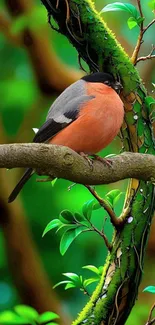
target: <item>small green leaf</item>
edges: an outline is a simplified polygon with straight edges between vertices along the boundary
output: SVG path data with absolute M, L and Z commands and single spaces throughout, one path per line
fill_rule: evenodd
M 138 24 L 137 20 L 133 17 L 130 17 L 127 21 L 127 22 L 129 29 L 132 29 L 138 25 Z
M 87 266 L 83 266 L 82 268 L 87 269 L 98 275 L 99 275 L 99 271 L 98 268 L 93 265 L 85 265 Z
M 77 287 L 75 283 L 71 282 L 70 283 L 68 282 L 69 283 L 65 286 L 65 290 L 67 290 L 71 288 L 76 288 Z
M 70 224 L 66 223 L 68 224 L 63 224 L 57 229 L 56 233 L 58 233 L 58 231 L 62 229 L 63 227 L 64 229 L 63 228 L 64 232 L 68 231 L 68 230 L 77 228 L 79 226 L 76 224 Z
M 61 281 L 54 285 L 53 288 L 54 289 L 60 285 L 68 283 L 69 283 L 73 282 L 68 280 L 65 280 Z
M 93 205 L 93 210 L 97 210 L 101 208 L 101 207 L 100 203 L 96 201 Z
M 13 325 L 20 324 L 18 325 L 28 324 L 28 319 L 21 317 L 13 312 L 11 311 L 5 311 L 1 313 L 0 314 L 0 324 L 5 325 Z
M 131 15 L 136 19 L 139 17 L 139 13 L 137 9 L 134 5 L 128 3 L 114 2 L 116 3 L 109 4 L 104 7 L 101 11 L 102 14 L 102 12 L 119 11 L 123 11 L 127 12 Z
M 64 210 L 62 211 L 61 212 L 59 218 L 62 222 L 69 223 L 74 223 L 75 222 L 73 214 L 68 210 Z
M 92 212 L 93 208 L 94 200 L 95 199 L 90 200 L 87 202 L 85 202 L 82 208 L 82 212 L 85 218 L 89 220 L 91 219 Z
M 98 269 L 100 277 L 102 275 L 103 271 L 103 266 L 100 266 Z
M 113 206 L 117 205 L 116 204 L 120 199 L 123 193 L 124 192 L 120 192 L 114 199 L 113 202 Z
M 78 284 L 82 284 L 81 283 L 79 276 L 77 274 L 70 272 L 66 272 L 68 273 L 63 273 L 63 275 L 67 277 L 73 281 L 74 282 Z
M 140 27 L 140 24 L 146 19 L 143 17 L 139 17 L 138 19 L 137 17 L 137 22 Z
M 57 227 L 59 227 L 63 224 L 62 223 L 59 219 L 55 219 L 53 220 L 49 223 L 48 224 L 45 229 L 42 236 L 43 238 L 45 234 L 51 230 Z
M 114 190 L 113 190 L 107 193 L 105 197 L 107 202 L 111 205 L 112 209 L 122 194 L 122 192 L 120 190 L 116 189 Z
M 77 221 L 80 222 L 85 220 L 84 216 L 82 216 L 82 215 L 78 213 L 74 213 L 74 216 Z
M 91 278 L 84 280 L 83 285 L 85 287 L 86 287 L 95 282 L 99 281 L 99 277 L 95 277 L 97 278 Z
M 80 226 L 82 227 L 79 227 L 75 229 L 66 231 L 63 235 L 60 242 L 60 251 L 61 255 L 64 255 L 67 250 L 76 237 L 81 234 L 85 229 L 86 231 L 86 227 L 84 226 Z
M 14 307 L 15 312 L 20 316 L 26 318 L 30 320 L 37 320 L 37 319 L 39 315 L 37 311 L 33 308 L 29 306 L 25 305 L 18 305 Z
M 54 186 L 56 183 L 58 179 L 59 178 L 54 178 L 51 182 L 52 187 L 54 187 Z
M 146 287 L 143 291 L 144 292 L 154 293 L 153 294 L 155 293 L 155 286 L 150 286 Z
M 55 319 L 58 319 L 59 317 L 56 313 L 50 312 L 46 311 L 48 312 L 45 312 L 39 316 L 39 323 L 46 323 L 51 321 Z
M 89 221 L 88 221 L 84 220 L 86 221 L 81 221 L 80 224 L 84 226 L 85 226 L 91 230 Z
M 155 99 L 153 97 L 149 96 L 148 95 L 145 99 L 145 104 L 148 106 L 152 106 L 150 105 L 155 104 Z

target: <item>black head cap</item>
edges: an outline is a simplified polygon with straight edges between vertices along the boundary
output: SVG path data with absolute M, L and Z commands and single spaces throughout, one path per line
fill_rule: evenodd
M 82 79 L 88 82 L 94 82 L 103 83 L 108 86 L 112 88 L 118 93 L 120 93 L 121 89 L 122 89 L 122 85 L 117 81 L 114 79 L 113 75 L 112 75 L 108 73 L 101 72 L 98 72 L 82 77 Z

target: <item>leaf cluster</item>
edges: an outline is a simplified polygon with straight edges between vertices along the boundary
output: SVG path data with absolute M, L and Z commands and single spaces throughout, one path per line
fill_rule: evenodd
M 86 279 L 83 278 L 82 275 L 78 275 L 75 273 L 67 272 L 69 273 L 63 273 L 63 275 L 69 279 L 65 280 L 64 280 L 57 283 L 54 287 L 55 288 L 60 285 L 66 284 L 65 285 L 65 290 L 72 288 L 78 288 L 85 294 L 89 294 L 87 290 L 87 287 L 93 283 L 97 282 L 100 280 L 102 273 L 103 269 L 103 265 L 98 268 L 92 265 L 86 265 L 88 266 L 83 266 L 83 269 L 86 269 L 94 273 L 94 276 Z
M 61 230 L 60 251 L 61 255 L 64 255 L 73 241 L 82 233 L 90 231 L 94 231 L 98 233 L 102 238 L 103 236 L 103 232 L 97 229 L 93 224 L 91 220 L 92 216 L 92 212 L 101 208 L 100 204 L 97 200 L 93 199 L 84 203 L 82 207 L 82 213 L 77 212 L 73 213 L 71 211 L 67 210 L 63 210 L 60 214 L 58 219 L 55 219 L 50 222 L 46 227 L 43 233 L 43 236 L 51 230 L 55 228 L 57 228 L 56 233 L 60 232 Z M 113 210 L 115 205 L 121 197 L 122 193 L 120 190 L 116 189 L 111 191 L 106 194 L 104 201 L 105 201 Z
M 60 317 L 55 313 L 51 312 L 45 312 L 40 315 L 38 313 L 35 309 L 29 306 L 25 305 L 18 305 L 16 306 L 15 306 L 13 311 L 8 310 L 1 313 L 0 314 L 0 324 L 3 325 L 18 325 L 16 324 L 23 325 L 23 324 L 30 325 L 47 325 L 45 324 L 52 325 L 56 325 L 58 324 L 54 321 Z
M 101 10 L 101 14 L 102 13 L 113 11 L 122 11 L 127 12 L 130 16 L 127 21 L 127 22 L 129 29 L 133 29 L 134 27 L 139 26 L 139 28 L 142 22 L 143 22 L 145 18 L 140 16 L 140 14 L 137 8 L 133 5 L 129 3 L 116 2 L 107 5 Z M 152 10 L 153 12 L 155 9 L 155 0 L 153 0 L 149 2 L 148 5 Z

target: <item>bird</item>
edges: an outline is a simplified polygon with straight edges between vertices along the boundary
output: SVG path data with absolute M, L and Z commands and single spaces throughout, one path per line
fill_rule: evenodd
M 96 156 L 95 155 L 109 144 L 110 144 L 118 133 L 122 125 L 124 116 L 124 108 L 123 103 L 119 95 L 121 91 L 122 87 L 121 83 L 116 80 L 112 74 L 103 72 L 96 72 L 84 76 L 79 80 L 72 84 L 61 93 L 54 102 L 49 109 L 45 123 L 40 127 L 34 137 L 33 142 L 36 143 L 46 143 L 68 147 L 80 154 Z M 15 199 L 25 184 L 33 174 L 34 172 L 32 168 L 28 168 L 8 198 L 9 203 L 15 200 Z

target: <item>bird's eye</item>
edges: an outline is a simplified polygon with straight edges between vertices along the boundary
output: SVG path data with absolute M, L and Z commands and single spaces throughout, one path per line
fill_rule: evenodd
M 106 81 L 103 83 L 109 85 L 109 81 Z

